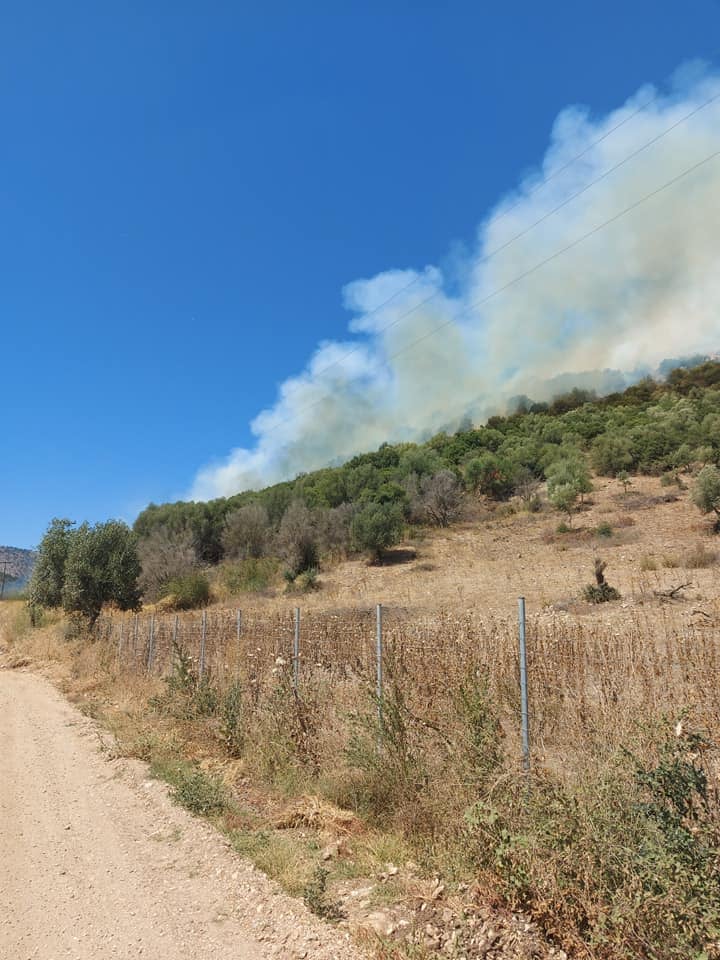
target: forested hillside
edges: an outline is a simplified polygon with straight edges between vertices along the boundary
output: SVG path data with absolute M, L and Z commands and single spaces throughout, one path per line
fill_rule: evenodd
M 513 415 L 493 417 L 483 426 L 435 436 L 424 444 L 382 445 L 377 451 L 356 456 L 341 466 L 322 469 L 264 488 L 206 502 L 181 502 L 147 507 L 136 520 L 135 530 L 142 540 L 154 536 L 183 537 L 202 563 L 217 563 L 225 556 L 257 556 L 265 552 L 259 541 L 280 529 L 290 507 L 299 523 L 301 510 L 311 511 L 321 549 L 331 552 L 351 540 L 351 526 L 355 522 L 355 542 L 371 543 L 373 525 L 389 526 L 401 522 L 445 525 L 451 521 L 462 496 L 505 500 L 518 495 L 532 510 L 538 484 L 546 480 L 554 481 L 559 509 L 568 484 L 582 497 L 588 467 L 601 476 L 638 473 L 661 476 L 717 462 L 720 455 L 720 363 L 712 361 L 690 368 L 673 369 L 662 383 L 648 378 L 625 391 L 600 398 L 577 388 L 544 404 L 522 399 Z M 248 530 L 255 527 L 255 544 Z

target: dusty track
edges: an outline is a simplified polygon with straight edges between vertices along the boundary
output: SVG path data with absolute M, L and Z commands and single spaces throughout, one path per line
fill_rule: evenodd
M 163 785 L 148 779 L 143 765 L 107 758 L 94 724 L 71 707 L 44 679 L 30 673 L 0 669 L 0 957 L 4 960 L 91 960 L 138 958 L 145 960 L 263 960 L 268 957 L 356 960 L 359 956 L 342 931 L 325 926 L 232 852 L 217 833 L 170 803 Z

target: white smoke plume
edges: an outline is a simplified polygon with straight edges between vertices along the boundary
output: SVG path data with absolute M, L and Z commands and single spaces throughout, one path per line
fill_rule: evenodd
M 303 372 L 283 383 L 275 406 L 258 414 L 251 427 L 258 440 L 252 449 L 235 449 L 223 462 L 201 469 L 190 496 L 203 500 L 255 488 L 376 448 L 380 443 L 422 439 L 439 429 L 452 428 L 469 415 L 475 423 L 505 408 L 510 397 L 522 394 L 541 400 L 580 380 L 581 371 L 597 371 L 582 378 L 583 384 L 616 389 L 637 371 L 653 369 L 663 358 L 712 351 L 720 342 L 720 157 L 700 163 L 720 148 L 720 77 L 695 64 L 679 70 L 666 93 L 647 85 L 611 114 L 594 119 L 584 107 L 570 106 L 557 117 L 543 161 L 483 221 L 459 291 L 435 266 L 419 272 L 397 269 L 348 284 L 343 291 L 344 305 L 352 314 L 347 341 L 321 343 Z M 596 232 L 590 232 L 698 163 L 697 168 Z

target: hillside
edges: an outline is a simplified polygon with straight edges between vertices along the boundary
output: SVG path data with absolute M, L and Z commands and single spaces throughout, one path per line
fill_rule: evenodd
M 559 515 L 547 506 L 537 513 L 500 509 L 479 514 L 444 530 L 429 530 L 400 544 L 383 565 L 368 564 L 364 558 L 348 560 L 320 571 L 319 587 L 296 600 L 284 593 L 284 584 L 267 596 L 247 594 L 237 599 L 243 606 L 269 610 L 299 602 L 307 610 L 369 608 L 378 602 L 418 615 L 440 610 L 462 612 L 471 609 L 490 615 L 513 615 L 517 596 L 524 595 L 532 609 L 569 610 L 584 617 L 624 617 L 636 604 L 657 603 L 654 593 L 690 581 L 675 606 L 696 606 L 707 598 L 717 599 L 720 538 L 714 534 L 711 521 L 703 517 L 690 501 L 688 489 L 664 487 L 658 478 L 635 478 L 627 495 L 618 481 L 595 477 L 595 488 L 567 533 L 557 533 Z M 607 580 L 622 593 L 622 603 L 594 606 L 581 601 L 582 588 L 593 579 L 593 560 L 596 555 L 607 561 Z
M 8 546 L 0 546 L 0 574 L 5 564 L 7 581 L 12 581 L 17 584 L 26 582 L 30 578 L 35 561 L 36 553 L 32 551 Z
M 277 536 L 288 516 L 298 520 L 298 506 L 311 513 L 304 522 L 314 528 L 319 560 L 357 553 L 358 544 L 352 518 L 360 511 L 400 515 L 411 537 L 424 536 L 428 526 L 457 528 L 459 517 L 494 517 L 499 509 L 521 500 L 533 524 L 532 511 L 541 505 L 537 493 L 548 482 L 562 488 L 569 480 L 581 498 L 591 482 L 590 470 L 601 483 L 625 474 L 656 479 L 670 486 L 720 459 L 720 363 L 712 361 L 690 368 L 676 368 L 662 382 L 646 379 L 623 392 L 600 398 L 577 388 L 547 404 L 522 400 L 512 415 L 491 418 L 485 425 L 437 435 L 423 444 L 382 445 L 377 451 L 359 455 L 341 466 L 314 471 L 290 481 L 212 501 L 150 505 L 136 519 L 135 530 L 143 541 L 161 533 L 172 547 L 192 549 L 200 563 L 213 565 L 225 559 L 269 554 L 288 564 Z M 252 506 L 264 525 L 262 547 L 248 553 L 247 544 L 226 536 L 228 524 Z M 464 509 L 445 511 L 449 494 L 456 504 L 462 499 Z

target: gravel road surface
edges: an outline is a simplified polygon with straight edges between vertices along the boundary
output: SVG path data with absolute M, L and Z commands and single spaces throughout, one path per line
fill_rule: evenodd
M 144 764 L 109 758 L 95 724 L 69 705 L 45 679 L 28 671 L 0 670 L 0 959 L 5 960 L 130 960 L 263 960 L 271 957 L 361 960 L 345 932 L 319 922 L 301 903 L 282 894 L 272 882 L 234 854 L 220 834 L 171 803 L 164 785 L 148 778 Z

